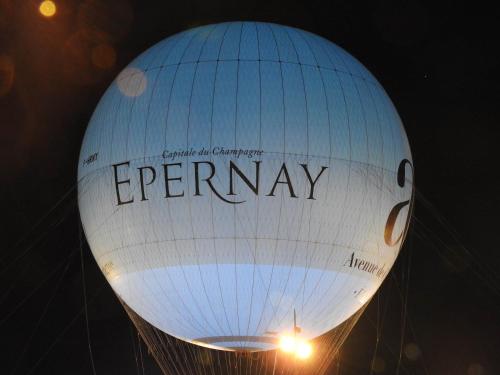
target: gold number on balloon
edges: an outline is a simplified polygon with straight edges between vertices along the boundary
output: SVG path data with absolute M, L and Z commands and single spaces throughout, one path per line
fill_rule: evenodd
M 410 215 L 411 215 L 411 205 L 406 221 L 405 226 L 403 230 L 398 237 L 394 241 L 393 234 L 394 226 L 400 212 L 403 208 L 411 203 L 413 199 L 413 186 L 412 187 L 412 195 L 410 199 L 399 203 L 394 206 L 390 212 L 386 222 L 384 234 L 384 238 L 385 242 L 388 246 L 394 246 L 398 244 L 402 239 L 408 228 Z M 403 188 L 405 186 L 406 178 L 406 164 L 410 165 L 413 175 L 413 167 L 411 163 L 408 159 L 403 159 L 400 163 L 398 168 L 397 175 L 397 182 L 399 186 Z M 413 178 L 411 183 L 413 184 Z

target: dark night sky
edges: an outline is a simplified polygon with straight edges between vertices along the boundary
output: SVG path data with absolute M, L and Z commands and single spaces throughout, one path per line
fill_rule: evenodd
M 383 285 L 379 304 L 388 305 L 378 357 L 385 365 L 382 374 L 395 374 L 401 339 L 401 302 L 396 288 L 403 285 L 409 315 L 403 344 L 417 343 L 423 355 L 414 361 L 403 354 L 401 374 L 438 374 L 491 375 L 500 373 L 500 251 L 497 240 L 500 203 L 498 188 L 498 141 L 500 137 L 499 46 L 498 13 L 479 2 L 394 0 L 292 1 L 138 1 L 57 0 L 58 12 L 51 20 L 39 16 L 37 0 L 0 0 L 0 192 L 3 223 L 0 228 L 0 373 L 32 374 L 91 374 L 84 318 L 80 314 L 83 305 L 77 207 L 74 189 L 79 149 L 86 125 L 99 98 L 118 72 L 135 56 L 162 39 L 192 26 L 230 20 L 259 20 L 285 24 L 309 30 L 335 42 L 357 57 L 380 81 L 393 100 L 405 124 L 413 152 L 418 196 L 415 212 L 416 219 L 393 274 Z M 89 301 L 89 324 L 97 374 L 137 374 L 134 350 L 138 338 L 84 244 L 85 277 Z M 368 374 L 375 343 L 376 298 L 341 351 L 341 374 Z M 160 374 L 150 357 L 146 356 L 146 374 Z M 408 284 L 403 281 L 411 254 L 411 272 Z M 54 210 L 50 210 L 69 190 L 68 194 Z

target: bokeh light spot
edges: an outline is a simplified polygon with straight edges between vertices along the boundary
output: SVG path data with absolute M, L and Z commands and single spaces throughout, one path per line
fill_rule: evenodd
M 47 17 L 51 17 L 55 15 L 56 11 L 56 5 L 53 1 L 49 0 L 45 0 L 40 3 L 39 7 L 39 11 L 43 16 Z
M 145 90 L 147 86 L 147 79 L 144 72 L 142 70 L 135 68 L 126 68 L 117 76 L 117 84 L 119 89 L 125 96 L 132 97 L 136 97 L 141 95 Z
M 62 48 L 63 59 L 62 64 L 62 69 L 66 79 L 73 83 L 80 85 L 90 85 L 98 83 L 102 77 L 96 69 L 92 62 L 91 56 L 93 47 L 103 42 L 98 42 L 92 39 L 93 35 L 87 33 L 83 30 L 78 30 L 78 31 L 68 36 Z
M 107 44 L 100 44 L 92 48 L 91 54 L 91 58 L 93 65 L 101 69 L 108 69 L 114 66 L 116 59 L 116 53 L 113 47 Z
M 419 347 L 414 343 L 409 343 L 405 346 L 404 350 L 405 356 L 410 360 L 414 361 L 418 359 L 421 355 L 421 351 Z

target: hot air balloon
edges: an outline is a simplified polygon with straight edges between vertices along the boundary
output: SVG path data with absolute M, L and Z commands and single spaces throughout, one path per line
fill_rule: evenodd
M 276 349 L 282 336 L 291 335 L 309 341 L 341 325 L 358 312 L 376 292 L 395 261 L 406 234 L 413 195 L 413 164 L 406 134 L 396 109 L 381 85 L 360 62 L 338 46 L 317 35 L 291 27 L 259 22 L 233 22 L 197 27 L 167 38 L 138 56 L 116 78 L 101 99 L 91 119 L 82 144 L 78 172 L 78 201 L 85 234 L 95 259 L 114 291 L 132 313 L 156 330 L 196 345 L 224 350 L 253 351 Z

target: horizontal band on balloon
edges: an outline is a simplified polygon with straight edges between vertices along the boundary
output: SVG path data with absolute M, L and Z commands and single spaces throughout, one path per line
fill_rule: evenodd
M 214 162 L 222 159 L 226 164 L 231 160 L 237 163 L 245 161 L 250 162 L 264 159 L 273 159 L 278 162 L 282 162 L 291 158 L 299 163 L 318 162 L 322 163 L 326 162 L 333 163 L 347 163 L 350 168 L 357 168 L 362 172 L 363 170 L 381 170 L 396 177 L 398 165 L 396 161 L 388 159 L 383 166 L 374 161 L 370 162 L 359 159 L 356 155 L 352 155 L 351 159 L 341 157 L 330 154 L 320 154 L 316 152 L 319 150 L 312 150 L 308 153 L 299 153 L 268 150 L 250 150 L 253 151 L 259 151 L 261 156 L 245 154 L 235 157 L 234 154 L 226 154 L 220 153 L 221 146 L 207 146 L 209 152 L 208 157 L 202 158 L 195 155 L 169 157 L 169 155 L 182 152 L 186 155 L 189 150 L 163 150 L 159 154 L 130 158 L 123 157 L 119 159 L 111 157 L 110 155 L 99 153 L 90 155 L 83 161 L 79 172 L 78 183 L 84 182 L 83 179 L 96 172 L 102 173 L 107 170 L 112 171 L 112 165 L 124 162 L 130 162 L 131 166 L 138 165 L 156 165 L 161 168 L 162 163 L 180 162 L 191 163 L 197 161 L 207 160 Z M 409 173 L 406 177 L 406 183 L 411 185 L 413 175 Z M 241 150 L 229 147 L 226 151 L 239 151 Z M 248 151 L 245 148 L 240 151 Z
M 380 83 L 375 79 L 370 79 L 369 77 L 363 76 L 337 68 L 332 67 L 330 66 L 309 64 L 301 62 L 283 60 L 261 59 L 247 59 L 237 58 L 239 59 L 209 60 L 183 61 L 179 63 L 166 64 L 150 66 L 141 70 L 137 69 L 137 70 L 130 69 L 127 71 L 123 71 L 119 79 L 124 81 L 136 75 L 158 69 L 163 69 L 171 67 L 176 67 L 185 64 L 191 64 L 210 63 L 214 64 L 235 63 L 260 63 L 264 64 L 268 63 L 277 64 L 289 64 L 298 65 L 307 68 L 320 69 L 348 75 L 370 83 L 378 87 L 382 87 Z
M 375 276 L 378 271 L 385 270 L 392 264 L 393 258 L 391 253 L 383 254 L 370 253 L 363 249 L 355 249 L 347 246 L 310 241 L 297 241 L 282 239 L 227 238 L 207 238 L 205 239 L 190 239 L 168 240 L 117 248 L 113 251 L 101 255 L 96 258 L 104 273 L 113 278 L 119 275 L 141 271 L 148 269 L 223 264 L 262 265 L 282 265 L 306 268 L 313 268 L 339 272 L 351 272 L 355 261 L 363 262 L 362 266 L 354 268 L 367 277 Z
M 278 184 L 275 188 L 274 183 L 284 159 L 274 158 L 263 158 L 259 173 L 264 174 L 268 168 L 273 177 L 261 180 L 257 194 L 236 176 L 233 176 L 235 194 L 229 195 L 231 189 L 227 158 L 214 162 L 215 174 L 209 187 L 204 180 L 199 183 L 197 192 L 192 163 L 185 163 L 171 170 L 169 178 L 177 177 L 182 179 L 169 182 L 168 198 L 161 160 L 145 163 L 141 160 L 120 167 L 116 177 L 120 183 L 117 192 L 113 167 L 109 167 L 93 172 L 79 182 L 79 200 L 86 234 L 96 257 L 117 248 L 116 244 L 123 243 L 123 235 L 127 238 L 126 243 L 152 242 L 165 240 L 232 237 L 251 238 L 290 238 L 290 232 L 297 239 L 307 241 L 320 237 L 321 242 L 356 248 L 364 247 L 368 239 L 383 245 L 383 235 L 387 217 L 396 202 L 405 200 L 411 193 L 411 183 L 402 189 L 398 186 L 396 173 L 372 166 L 346 161 L 335 161 L 324 163 L 320 160 L 309 160 L 308 169 L 313 176 L 317 176 L 323 163 L 328 167 L 316 183 L 313 191 L 299 160 L 294 158 L 285 159 L 291 185 Z M 239 167 L 254 183 L 256 166 L 254 162 L 237 160 Z M 147 185 L 152 179 L 152 175 L 145 177 L 142 185 L 137 170 L 145 165 L 153 166 L 157 174 L 154 181 Z M 370 236 L 357 230 L 358 224 L 370 232 Z M 242 203 L 229 204 L 221 199 L 215 192 L 225 199 Z M 124 220 L 127 224 L 127 231 L 119 233 Z M 143 240 L 146 228 L 148 233 L 148 241 Z M 118 206 L 118 193 L 124 203 Z M 84 220 L 95 216 L 101 220 Z M 377 247 L 373 247 L 372 252 L 379 253 Z

